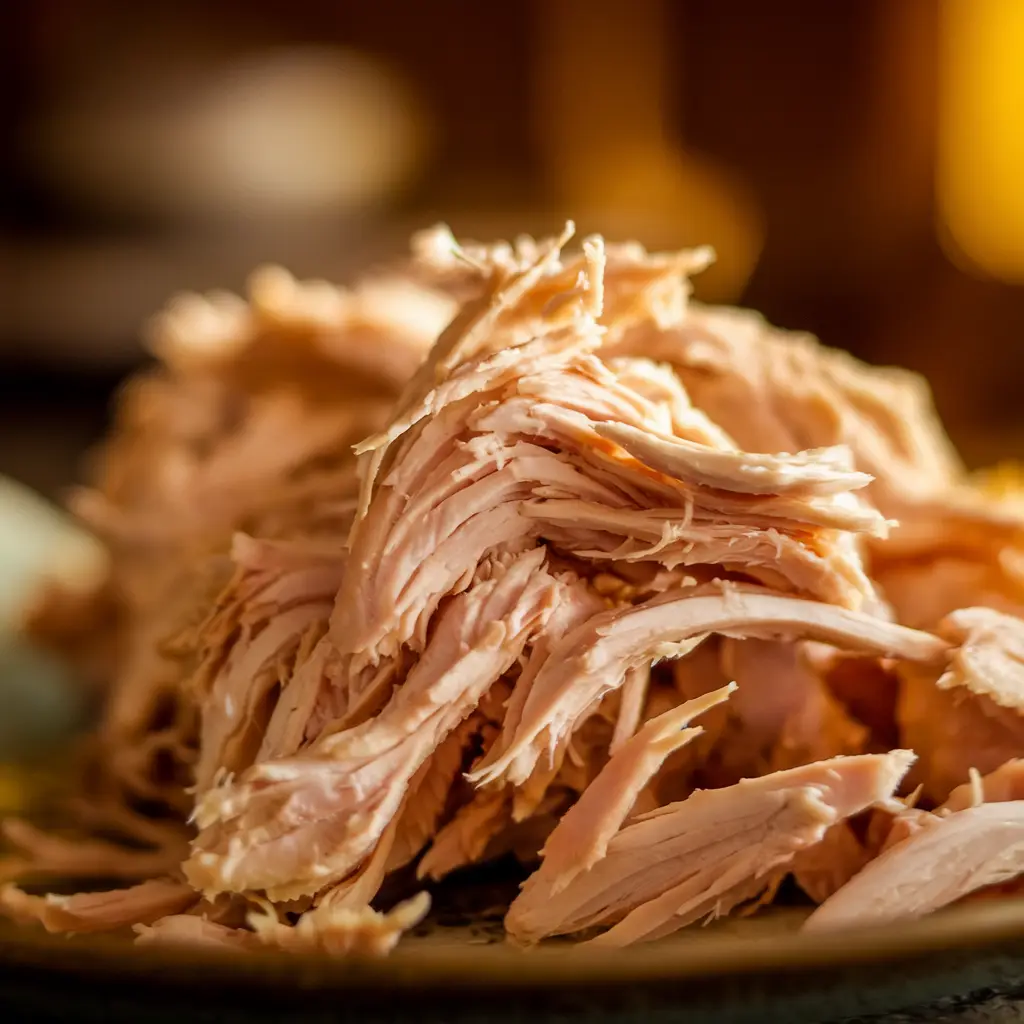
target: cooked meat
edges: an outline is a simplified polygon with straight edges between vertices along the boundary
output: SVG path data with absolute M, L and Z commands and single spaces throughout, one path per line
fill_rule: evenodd
M 260 942 L 255 934 L 216 923 L 199 916 L 180 914 L 174 914 L 161 918 L 152 925 L 135 924 L 136 942 L 141 945 L 153 945 L 162 944 L 233 950 L 259 948 Z
M 11 884 L 0 890 L 0 904 L 7 913 L 17 920 L 38 921 L 50 932 L 78 933 L 111 930 L 138 923 L 147 924 L 186 909 L 197 901 L 197 895 L 190 887 L 179 881 L 157 879 L 141 883 L 129 889 L 64 896 L 49 894 L 45 896 L 30 896 Z
M 418 235 L 410 265 L 345 291 L 268 269 L 253 277 L 248 302 L 222 295 L 176 299 L 151 331 L 159 366 L 129 384 L 94 480 L 75 505 L 106 546 L 110 573 L 91 601 L 51 583 L 34 616 L 35 632 L 109 684 L 65 834 L 9 820 L 3 877 L 68 875 L 140 882 L 129 889 L 59 898 L 6 889 L 0 910 L 58 931 L 135 928 L 140 942 L 383 954 L 428 911 L 420 887 L 470 865 L 513 855 L 531 873 L 505 918 L 508 934 L 524 945 L 566 933 L 614 946 L 656 939 L 689 924 L 768 903 L 787 874 L 820 906 L 811 925 L 877 915 L 908 885 L 914 914 L 1017 875 L 1014 816 L 1024 744 L 1023 506 L 1019 488 L 966 477 L 938 424 L 923 383 L 902 371 L 873 369 L 745 313 L 690 304 L 688 275 L 707 265 L 708 251 L 658 255 L 592 238 L 566 254 L 571 225 L 560 238 L 460 247 L 444 228 Z
M 1024 800 L 970 807 L 922 824 L 905 838 L 887 848 L 825 902 L 808 919 L 804 927 L 816 931 L 857 924 L 875 924 L 905 918 L 916 918 L 945 906 L 987 886 L 1003 883 L 1024 873 Z
M 817 844 L 797 854 L 793 861 L 792 872 L 793 878 L 806 895 L 817 903 L 822 903 L 836 892 L 852 878 L 871 860 L 873 852 L 859 837 L 848 821 L 842 821 L 829 827 Z
M 948 666 L 937 672 L 907 665 L 903 669 L 897 717 L 903 741 L 921 755 L 915 780 L 923 783 L 926 796 L 939 803 L 974 769 L 987 774 L 1022 752 L 1024 741 L 1024 621 L 986 608 L 966 608 L 948 615 L 939 626 L 939 633 L 954 644 Z
M 616 353 L 640 354 L 672 364 L 693 402 L 732 437 L 740 447 L 749 452 L 794 452 L 835 445 L 848 445 L 859 468 L 873 476 L 872 496 L 886 514 L 901 514 L 907 505 L 944 491 L 957 481 L 960 463 L 933 411 L 927 385 L 917 376 L 902 370 L 868 367 L 844 353 L 823 348 L 812 337 L 776 331 L 750 311 L 693 306 L 682 321 L 669 325 L 640 324 L 611 341 Z
M 542 851 L 544 862 L 538 878 L 545 877 L 553 895 L 562 891 L 581 873 L 587 871 L 606 856 L 609 843 L 622 826 L 642 789 L 668 756 L 699 734 L 701 730 L 686 728 L 693 719 L 727 699 L 736 686 L 730 685 L 706 696 L 689 701 L 647 722 L 640 731 L 620 748 L 574 806 L 565 814 Z
M 807 636 L 916 660 L 941 658 L 945 646 L 936 638 L 845 609 L 777 594 L 762 588 L 744 589 L 734 584 L 684 589 L 636 606 L 604 612 L 565 636 L 551 653 L 533 681 L 516 731 L 470 777 L 473 782 L 490 783 L 501 777 L 520 784 L 536 764 L 604 693 L 621 685 L 627 670 L 637 663 L 682 656 L 710 632 L 736 636 Z
M 738 783 L 733 787 L 695 792 L 686 800 L 640 816 L 616 831 L 601 858 L 567 881 L 562 857 L 550 869 L 546 858 L 510 908 L 505 924 L 511 936 L 521 942 L 535 942 L 547 935 L 573 933 L 594 926 L 615 925 L 595 941 L 608 946 L 656 939 L 697 920 L 723 913 L 761 894 L 785 874 L 798 852 L 820 841 L 830 826 L 891 797 L 914 757 L 906 751 L 838 758 Z M 604 827 L 605 805 L 596 801 L 592 808 L 588 790 L 573 809 L 574 821 L 590 822 L 591 831 Z M 548 841 L 548 849 L 557 841 L 560 829 L 572 826 L 568 814 Z M 612 758 L 604 773 L 615 772 L 617 756 Z M 585 850 L 591 843 L 585 831 L 579 838 Z
M 30 616 L 29 633 L 52 638 L 88 675 L 105 674 L 108 686 L 103 722 L 84 754 L 88 821 L 80 821 L 85 833 L 115 831 L 146 847 L 155 841 L 148 823 L 125 813 L 126 805 L 161 806 L 161 813 L 180 820 L 187 815 L 198 718 L 187 682 L 194 657 L 191 636 L 230 577 L 229 551 L 233 530 L 246 530 L 262 539 L 297 539 L 327 531 L 345 537 L 358 488 L 350 446 L 386 420 L 388 407 L 453 311 L 451 299 L 401 278 L 370 278 L 348 292 L 321 282 L 300 283 L 278 268 L 265 268 L 251 277 L 248 301 L 223 293 L 177 296 L 149 327 L 148 343 L 159 364 L 129 381 L 118 402 L 114 430 L 95 457 L 94 485 L 75 494 L 72 507 L 109 547 L 111 572 L 90 604 L 61 585 L 60 566 Z M 186 829 L 164 829 L 155 847 L 176 857 Z M 105 868 L 97 866 L 94 874 L 124 877 L 125 859 L 114 851 Z M 203 756 L 203 770 L 218 767 L 213 749 Z M 255 693 L 244 698 L 254 709 L 260 701 Z
M 452 819 L 439 830 L 417 867 L 417 877 L 438 880 L 459 868 L 477 863 L 483 858 L 493 840 L 511 824 L 511 798 L 503 791 L 481 791 L 469 802 L 458 809 Z
M 543 549 L 537 549 L 518 558 L 506 569 L 455 598 L 444 610 L 424 654 L 380 714 L 351 729 L 327 734 L 292 757 L 260 763 L 204 795 L 197 805 L 196 819 L 201 831 L 184 873 L 197 889 L 209 893 L 266 889 L 269 898 L 286 900 L 315 893 L 360 867 L 399 808 L 414 774 L 453 728 L 471 713 L 489 687 L 516 662 L 533 633 L 541 628 L 559 591 L 543 566 Z
M 988 802 L 1005 802 L 1019 800 L 1024 800 L 1024 760 L 1016 759 L 1005 763 L 988 775 L 982 776 L 976 770 L 972 772 L 971 780 L 954 789 L 947 800 L 939 807 L 939 813 L 957 811 Z
M 350 953 L 375 956 L 385 955 L 395 946 L 404 932 L 420 923 L 429 909 L 430 900 L 426 893 L 420 894 L 385 913 L 376 911 L 367 906 L 335 906 L 328 900 L 300 916 L 295 925 L 281 924 L 273 911 L 250 915 L 249 922 L 261 944 L 299 952 L 319 951 L 337 955 Z
M 273 694 L 287 686 L 297 664 L 301 664 L 324 633 L 345 564 L 340 542 L 311 544 L 259 541 L 237 534 L 231 551 L 237 574 L 219 599 L 205 626 L 198 647 L 199 667 L 192 683 L 202 716 L 195 779 L 199 792 L 208 789 L 218 773 L 241 771 L 255 760 L 276 704 Z
M 1009 760 L 986 776 L 971 768 L 970 779 L 952 791 L 948 799 L 931 813 L 910 806 L 893 817 L 878 848 L 869 852 L 860 872 L 851 872 L 844 885 L 833 890 L 818 912 L 808 919 L 807 928 L 816 929 L 917 917 L 979 893 L 1019 890 L 1024 867 L 1024 760 Z
M 866 731 L 829 692 L 822 677 L 807 662 L 804 650 L 806 645 L 753 639 L 740 641 L 726 638 L 721 648 L 725 674 L 739 684 L 740 690 L 732 706 L 738 719 L 736 727 L 750 758 L 743 774 L 750 775 L 792 767 L 842 754 L 861 753 L 866 747 Z

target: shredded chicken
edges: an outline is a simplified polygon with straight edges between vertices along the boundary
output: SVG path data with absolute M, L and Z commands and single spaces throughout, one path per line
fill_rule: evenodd
M 903 668 L 897 714 L 902 736 L 922 757 L 915 780 L 923 783 L 925 794 L 935 802 L 942 802 L 954 787 L 966 780 L 972 768 L 987 774 L 1024 751 L 1024 621 L 987 608 L 964 608 L 945 617 L 937 631 L 955 644 L 948 666 L 933 671 Z
M 137 923 L 146 924 L 186 909 L 197 901 L 197 894 L 185 884 L 170 880 L 150 880 L 129 889 L 64 896 L 49 894 L 42 896 L 29 895 L 13 885 L 6 886 L 0 893 L 0 904 L 8 914 L 17 920 L 39 920 L 48 931 L 72 933 L 110 930 Z
M 888 847 L 819 907 L 806 921 L 806 929 L 816 931 L 856 924 L 872 924 L 917 917 L 947 905 L 981 889 L 1017 878 L 1024 870 L 1024 801 L 990 803 L 968 808 L 920 824 L 904 838 Z
M 532 943 L 547 935 L 578 931 L 591 926 L 615 925 L 595 941 L 605 945 L 620 945 L 657 938 L 710 914 L 715 916 L 757 896 L 779 879 L 800 851 L 821 841 L 828 827 L 891 797 L 913 757 L 899 750 L 890 754 L 833 759 L 720 789 L 697 791 L 684 801 L 642 815 L 619 830 L 620 816 L 611 824 L 618 829 L 610 841 L 604 840 L 595 854 L 568 872 L 561 858 L 545 859 L 511 907 L 506 923 L 513 938 Z M 596 829 L 610 812 L 600 793 L 586 792 L 548 840 L 549 851 L 559 838 L 559 830 L 580 819 Z M 604 773 L 618 773 L 620 754 L 611 759 Z
M 417 235 L 409 265 L 346 290 L 267 268 L 253 276 L 248 298 L 179 296 L 151 326 L 157 368 L 129 381 L 91 482 L 72 505 L 106 547 L 110 572 L 90 596 L 61 584 L 58 566 L 28 614 L 29 633 L 73 662 L 86 682 L 102 681 L 102 713 L 61 833 L 7 820 L 5 880 L 121 878 L 130 888 L 57 897 L 8 884 L 0 911 L 57 931 L 135 930 L 137 942 L 384 955 L 427 915 L 432 886 L 469 865 L 511 856 L 530 874 L 504 920 L 509 938 L 524 945 L 567 934 L 612 947 L 656 940 L 691 924 L 762 907 L 789 874 L 815 904 L 808 929 L 918 915 L 1024 877 L 1024 505 L 1017 477 L 968 478 L 938 423 L 924 382 L 904 371 L 872 368 L 745 312 L 691 304 L 688 276 L 708 264 L 708 250 L 662 255 L 592 237 L 570 252 L 571 224 L 559 238 L 461 247 L 445 228 Z

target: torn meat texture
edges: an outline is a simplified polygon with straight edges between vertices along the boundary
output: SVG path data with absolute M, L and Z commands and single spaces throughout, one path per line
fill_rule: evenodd
M 938 632 L 956 645 L 950 656 L 948 669 L 935 681 L 938 688 L 946 690 L 964 686 L 974 694 L 986 696 L 1001 707 L 1019 710 L 1024 706 L 1024 620 L 1001 614 L 988 608 L 964 608 L 949 615 L 940 625 Z
M 371 455 L 363 473 L 363 497 L 361 511 L 365 512 L 379 470 L 386 466 L 389 446 L 404 433 L 451 403 L 488 389 L 515 375 L 515 366 L 522 356 L 536 355 L 553 348 L 556 360 L 596 346 L 600 336 L 594 316 L 602 306 L 604 251 L 603 242 L 597 239 L 584 244 L 584 264 L 572 282 L 566 280 L 561 263 L 561 248 L 575 231 L 570 223 L 560 238 L 544 240 L 521 259 L 494 262 L 482 273 L 477 295 L 466 300 L 447 328 L 443 331 L 403 395 L 387 429 L 361 443 L 357 452 Z M 532 341 L 539 333 L 549 335 L 539 347 Z
M 808 917 L 805 928 L 815 932 L 851 926 L 873 924 L 918 917 L 941 908 L 985 887 L 1002 884 L 1018 877 L 1024 870 L 1024 801 L 985 803 L 930 820 L 882 853 Z
M 975 769 L 986 775 L 1020 754 L 1024 737 L 1024 621 L 986 608 L 967 608 L 945 617 L 938 631 L 953 644 L 947 664 L 938 671 L 906 665 L 901 670 L 901 685 L 897 713 L 902 740 L 918 752 L 921 760 L 912 779 L 923 784 L 926 796 L 938 804 Z
M 982 476 L 961 481 L 940 498 L 923 502 L 913 508 L 884 542 L 869 545 L 870 573 L 881 585 L 902 622 L 931 629 L 946 615 L 963 607 L 989 607 L 1007 614 L 1024 615 L 1024 518 L 1019 473 L 1013 472 L 1011 482 L 1002 481 L 998 473 L 991 479 Z
M 565 636 L 552 651 L 531 686 L 520 722 L 497 758 L 486 759 L 469 777 L 478 784 L 503 779 L 520 784 L 543 756 L 547 756 L 593 702 L 621 685 L 627 670 L 637 664 L 684 655 L 709 633 L 763 638 L 806 637 L 929 663 L 941 658 L 946 648 L 941 640 L 860 613 L 750 587 L 728 584 L 681 590 L 636 606 L 602 613 Z
M 652 254 L 636 243 L 606 245 L 597 238 L 587 240 L 578 253 L 563 253 L 560 263 L 548 265 L 548 290 L 558 293 L 570 291 L 595 260 L 595 243 L 600 242 L 599 257 L 601 261 L 599 318 L 603 327 L 621 331 L 637 325 L 669 326 L 677 323 L 686 311 L 690 288 L 689 276 L 706 268 L 713 260 L 713 251 L 707 248 Z M 554 246 L 560 247 L 571 236 L 573 225 L 569 224 L 560 239 L 539 240 L 522 235 L 511 244 L 503 241 L 485 245 L 470 242 L 458 243 L 444 224 L 412 236 L 412 273 L 416 280 L 449 294 L 463 302 L 478 296 L 495 281 L 533 265 Z
M 336 955 L 384 956 L 391 951 L 405 932 L 419 924 L 428 912 L 430 905 L 429 895 L 424 892 L 396 906 L 385 914 L 368 907 L 338 907 L 325 903 L 301 915 L 294 925 L 282 924 L 273 910 L 262 914 L 252 913 L 248 919 L 257 939 L 262 945 L 295 952 L 320 952 Z
M 427 622 L 444 595 L 465 585 L 490 550 L 541 538 L 578 556 L 658 561 L 667 566 L 709 563 L 787 581 L 794 589 L 850 606 L 877 599 L 846 532 L 883 532 L 884 520 L 850 493 L 867 482 L 840 449 L 789 456 L 753 456 L 690 439 L 654 435 L 671 426 L 671 413 L 623 385 L 592 353 L 601 334 L 593 306 L 600 299 L 600 259 L 588 261 L 581 290 L 537 304 L 557 263 L 555 250 L 544 244 L 535 262 L 505 274 L 448 327 L 387 430 L 361 445 L 363 490 L 360 519 L 352 535 L 352 555 L 330 629 L 342 659 L 340 709 L 344 718 L 392 675 L 380 666 L 395 659 L 402 648 L 420 651 Z M 588 511 L 594 525 L 574 544 L 573 532 Z
M 622 747 L 637 730 L 641 723 L 650 684 L 651 666 L 641 665 L 629 670 L 626 674 L 620 693 L 620 702 L 614 730 L 610 745 L 609 752 L 614 753 Z
M 902 370 L 870 367 L 839 351 L 825 348 L 809 335 L 779 331 L 750 311 L 705 307 L 691 303 L 685 320 L 664 330 L 645 324 L 609 338 L 609 349 L 617 354 L 636 353 L 672 364 L 695 404 L 747 451 L 755 452 L 794 452 L 840 444 L 849 445 L 857 468 L 872 475 L 871 495 L 886 514 L 900 514 L 907 504 L 942 492 L 956 482 L 962 467 L 934 412 L 928 387 L 920 377 Z
M 468 746 L 483 727 L 479 710 L 458 725 L 438 746 L 412 779 L 406 804 L 398 820 L 395 840 L 388 858 L 388 870 L 397 870 L 415 859 L 437 833 L 467 755 Z
M 683 747 L 671 753 L 638 796 L 637 813 L 683 799 L 696 788 L 731 784 L 748 773 L 740 771 L 722 781 L 716 766 L 726 744 L 722 743 L 735 722 L 733 711 L 738 696 L 734 693 L 731 699 L 702 713 L 699 734 Z M 721 662 L 721 638 L 713 636 L 706 639 L 685 657 L 667 663 L 664 671 L 656 669 L 664 681 L 651 689 L 644 711 L 644 721 L 648 722 L 683 703 L 707 696 L 732 682 L 724 673 Z
M 670 367 L 639 357 L 626 357 L 604 361 L 620 384 L 647 399 L 657 409 L 663 412 L 664 421 L 660 433 L 687 438 L 716 449 L 737 449 L 736 445 L 726 432 L 691 404 L 689 396 Z
M 761 454 L 719 450 L 678 437 L 664 438 L 621 424 L 607 423 L 596 426 L 597 434 L 615 442 L 649 467 L 674 478 L 715 489 L 776 496 L 791 494 L 818 496 L 854 490 L 870 482 L 870 476 L 853 469 L 851 454 L 847 448 L 808 450 L 793 456 Z
M 819 920 L 845 920 L 861 885 L 867 914 L 915 873 L 914 914 L 963 896 L 975 883 L 954 870 L 932 886 L 943 859 L 962 849 L 988 892 L 1000 877 L 1015 877 L 1024 633 L 1024 494 L 1021 475 L 995 482 L 967 477 L 936 421 L 927 389 L 916 376 L 872 367 L 766 324 L 756 315 L 689 302 L 689 275 L 703 268 L 708 251 L 650 255 L 637 245 L 606 246 L 599 237 L 566 252 L 572 224 L 558 238 L 460 246 L 445 228 L 414 239 L 414 259 L 398 273 L 343 288 L 260 270 L 245 300 L 220 294 L 176 298 L 151 326 L 150 343 L 159 365 L 131 381 L 78 511 L 103 541 L 110 572 L 90 600 L 60 589 L 60 576 L 31 616 L 35 634 L 108 683 L 68 831 L 52 836 L 24 822 L 4 823 L 14 853 L 0 867 L 4 876 L 119 877 L 142 885 L 112 893 L 38 898 L 9 888 L 0 910 L 68 932 L 137 925 L 138 941 L 245 949 L 385 953 L 427 910 L 426 896 L 381 913 L 378 900 L 417 877 L 434 880 L 510 852 L 535 871 L 508 912 L 508 933 L 527 945 L 551 935 L 602 930 L 596 941 L 616 947 L 769 901 L 787 873 L 817 902 Z M 917 751 L 905 800 L 894 798 Z
M 1024 800 L 1024 759 L 1013 759 L 1006 762 L 989 774 L 982 776 L 977 770 L 973 770 L 971 780 L 954 789 L 947 800 L 938 808 L 938 813 L 951 812 L 962 810 L 985 803 Z
M 835 759 L 738 783 L 735 787 L 697 792 L 684 801 L 665 807 L 627 823 L 609 842 L 604 856 L 558 892 L 560 870 L 547 874 L 545 861 L 528 881 L 506 917 L 506 928 L 516 941 L 532 944 L 549 935 L 574 933 L 593 926 L 613 926 L 594 941 L 611 947 L 655 939 L 710 915 L 715 916 L 757 896 L 789 869 L 796 854 L 820 841 L 830 826 L 891 796 L 914 758 L 908 751 Z M 593 807 L 593 828 L 601 827 L 603 808 Z M 615 771 L 615 757 L 604 771 Z
M 800 590 L 854 605 L 874 594 L 854 554 L 829 538 L 840 528 L 866 529 L 878 519 L 874 513 L 853 516 L 847 505 L 829 496 L 817 506 L 810 498 L 702 491 L 696 481 L 654 476 L 624 456 L 611 460 L 592 417 L 629 416 L 638 424 L 644 420 L 633 406 L 601 404 L 602 397 L 580 392 L 573 409 L 516 398 L 485 405 L 474 423 L 477 405 L 451 405 L 396 447 L 391 469 L 353 533 L 351 558 L 332 621 L 331 634 L 343 661 L 342 716 L 369 698 L 391 675 L 380 666 L 396 658 L 402 646 L 421 650 L 425 627 L 443 596 L 464 586 L 488 551 L 539 537 L 576 555 L 603 559 L 653 560 L 670 569 L 682 564 L 719 563 L 756 573 L 762 565 Z M 559 390 L 567 404 L 584 378 L 577 370 L 564 372 Z M 562 447 L 557 453 L 540 446 L 539 440 Z
M 807 662 L 801 644 L 751 640 L 727 640 L 723 642 L 722 655 L 725 674 L 741 687 L 737 699 L 730 705 L 752 754 L 761 750 L 763 759 L 759 764 L 752 757 L 750 767 L 771 770 L 780 770 L 843 754 L 861 753 L 865 748 L 867 734 L 865 728 L 851 718 L 843 707 L 831 694 L 820 677 Z
M 622 826 L 642 789 L 664 762 L 666 757 L 699 735 L 700 728 L 686 728 L 693 719 L 726 700 L 736 687 L 732 684 L 703 697 L 689 701 L 649 721 L 613 755 L 607 766 L 584 792 L 584 796 L 568 811 L 542 851 L 544 862 L 543 871 L 553 896 L 563 890 L 582 872 L 587 871 L 606 856 L 609 843 Z
M 425 653 L 379 716 L 359 726 L 326 736 L 292 758 L 256 764 L 234 781 L 210 791 L 196 807 L 200 834 L 184 871 L 194 886 L 208 893 L 265 889 L 272 898 L 289 899 L 317 891 L 354 871 L 369 853 L 400 806 L 412 777 L 447 734 L 469 715 L 489 687 L 514 663 L 550 611 L 557 590 L 542 567 L 543 551 L 538 550 L 517 558 L 502 576 L 478 585 L 452 601 L 444 613 Z
M 740 685 L 732 700 L 701 719 L 706 733 L 670 759 L 652 783 L 662 800 L 679 800 L 693 789 L 728 786 L 747 778 L 843 754 L 861 753 L 865 748 L 867 732 L 829 692 L 820 673 L 808 662 L 803 649 L 809 644 L 752 639 L 743 640 L 725 638 L 707 641 L 691 654 L 675 662 L 673 674 L 676 689 L 686 700 L 710 692 L 730 680 Z
M 874 852 L 857 834 L 848 821 L 841 821 L 827 830 L 820 842 L 800 853 L 794 858 L 792 869 L 793 878 L 802 891 L 816 903 L 821 904 L 841 888 L 870 862 Z
M 111 570 L 92 601 L 67 602 L 57 566 L 50 592 L 60 607 L 43 601 L 33 609 L 28 632 L 44 642 L 49 638 L 87 674 L 104 673 L 107 689 L 101 724 L 86 756 L 84 805 L 91 819 L 86 830 L 117 831 L 136 844 L 149 845 L 145 824 L 136 819 L 126 829 L 127 807 L 146 806 L 182 820 L 187 813 L 198 737 L 198 711 L 186 685 L 196 654 L 181 638 L 191 636 L 231 574 L 227 551 L 236 528 L 264 538 L 298 539 L 327 529 L 344 538 L 358 488 L 351 445 L 386 421 L 388 407 L 455 309 L 450 299 L 405 279 L 374 279 L 345 292 L 322 282 L 301 283 L 273 267 L 252 276 L 247 300 L 224 294 L 178 296 L 150 325 L 148 343 L 158 366 L 132 379 L 119 398 L 113 431 L 94 459 L 93 485 L 74 496 L 73 507 L 106 545 Z M 124 875 L 124 856 L 111 858 L 111 876 Z M 219 757 L 211 747 L 203 767 Z M 76 608 L 80 626 L 67 619 Z
M 262 944 L 254 933 L 237 928 L 233 928 L 211 921 L 199 916 L 184 914 L 173 914 L 156 920 L 152 925 L 136 924 L 134 928 L 137 945 L 163 945 L 195 947 L 213 949 L 241 951 L 256 949 Z
M 468 803 L 457 810 L 453 818 L 438 831 L 430 847 L 417 867 L 417 878 L 439 880 L 459 868 L 480 862 L 484 857 L 492 840 L 511 823 L 511 799 L 508 793 L 499 790 L 480 792 Z
M 1024 763 L 1020 760 L 1008 761 L 993 772 L 984 776 L 973 767 L 969 773 L 969 780 L 953 790 L 948 799 L 932 811 L 923 810 L 916 805 L 920 792 L 920 788 L 892 808 L 878 809 L 869 824 L 864 844 L 870 858 L 883 852 L 951 814 L 987 803 L 1015 801 L 1024 798 Z
M 238 533 L 231 551 L 237 574 L 218 600 L 199 641 L 200 666 L 191 684 L 198 692 L 201 721 L 198 758 L 194 779 L 199 793 L 209 789 L 218 773 L 240 771 L 253 763 L 275 704 L 274 692 L 285 687 L 309 637 L 323 635 L 340 584 L 344 559 L 343 538 L 330 545 L 258 541 Z
M 64 896 L 49 894 L 42 896 L 29 895 L 11 884 L 0 890 L 0 905 L 7 915 L 21 922 L 38 922 L 49 932 L 78 933 L 112 931 L 138 923 L 149 924 L 165 916 L 181 913 L 200 898 L 193 889 L 180 881 L 154 879 L 128 889 Z
M 436 297 L 423 292 L 420 313 L 404 319 L 394 316 L 394 294 L 348 295 L 324 285 L 301 285 L 278 270 L 253 275 L 249 304 L 229 296 L 180 296 L 153 322 L 150 343 L 163 364 L 148 376 L 136 379 L 119 406 L 120 427 L 103 453 L 99 487 L 80 496 L 79 509 L 113 547 L 116 573 L 132 572 L 117 583 L 130 602 L 153 590 L 154 576 L 176 569 L 173 553 L 207 536 L 249 526 L 245 519 L 292 497 L 288 493 L 324 464 L 350 462 L 349 447 L 386 415 L 388 401 L 422 359 L 433 336 L 451 314 L 450 307 L 436 308 Z M 397 351 L 410 351 L 403 370 L 394 366 Z M 418 298 L 406 293 L 405 304 Z

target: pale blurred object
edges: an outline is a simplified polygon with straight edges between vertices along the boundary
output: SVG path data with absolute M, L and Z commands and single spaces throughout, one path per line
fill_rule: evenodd
M 0 476 L 0 710 L 0 759 L 24 756 L 63 738 L 77 721 L 81 711 L 81 692 L 73 685 L 64 666 L 49 654 L 30 647 L 18 633 L 22 616 L 46 578 L 55 578 L 71 591 L 88 592 L 98 585 L 106 575 L 107 557 L 103 548 L 61 511 L 16 482 Z M 9 809 L 21 790 L 0 772 L 0 804 Z
M 763 225 L 754 199 L 737 176 L 720 164 L 685 150 L 669 137 L 667 125 L 680 119 L 669 116 L 666 103 L 672 72 L 667 30 L 668 8 L 664 0 L 641 0 L 631 5 L 587 0 L 564 0 L 546 7 L 540 23 L 539 74 L 535 106 L 547 170 L 559 199 L 585 231 L 600 231 L 618 238 L 638 238 L 650 248 L 670 248 L 711 243 L 718 253 L 717 263 L 697 281 L 701 297 L 710 301 L 735 301 L 754 268 L 763 240 Z
M 80 90 L 66 89 L 39 126 L 34 148 L 43 174 L 63 192 L 90 206 L 126 214 L 201 221 L 362 210 L 388 202 L 407 185 L 423 162 L 427 139 L 426 118 L 414 92 L 396 72 L 371 57 L 341 48 L 325 46 L 271 49 L 219 62 L 191 63 L 179 55 L 141 67 L 111 66 Z
M 0 476 L 0 637 L 19 628 L 23 610 L 33 597 L 44 578 L 55 576 L 68 588 L 89 592 L 101 583 L 107 571 L 107 555 L 102 545 L 75 523 L 69 515 L 13 480 Z
M 939 153 L 937 173 L 937 198 L 944 239 L 952 258 L 1007 282 L 1024 282 L 1024 54 L 1024 4 L 1018 0 L 942 0 Z

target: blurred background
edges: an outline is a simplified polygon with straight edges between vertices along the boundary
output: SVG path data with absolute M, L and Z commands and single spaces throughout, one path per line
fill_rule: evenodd
M 444 218 L 462 235 L 480 238 L 553 231 L 570 215 L 581 228 L 669 248 L 710 241 L 720 252 L 717 266 L 697 282 L 698 298 L 756 306 L 781 326 L 806 329 L 869 360 L 907 364 L 931 377 L 941 412 L 971 463 L 1014 454 L 1024 436 L 1019 394 L 1024 348 L 1024 2 L 1005 0 L 544 0 L 518 3 L 312 0 L 146 0 L 37 0 L 0 7 L 0 472 L 55 495 L 76 476 L 81 452 L 102 431 L 115 383 L 142 360 L 139 324 L 181 288 L 241 287 L 251 267 L 272 259 L 298 273 L 344 280 L 361 266 L 402 253 L 410 231 Z

